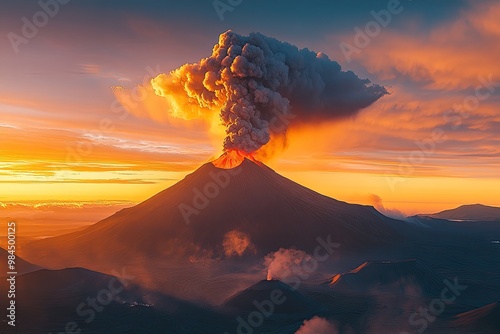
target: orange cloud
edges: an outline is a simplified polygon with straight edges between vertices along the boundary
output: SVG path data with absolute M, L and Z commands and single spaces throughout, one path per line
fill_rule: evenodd
M 449 22 L 445 22 L 440 26 L 429 32 L 409 34 L 408 30 L 402 31 L 391 30 L 390 26 L 367 47 L 360 52 L 352 55 L 353 59 L 381 80 L 391 80 L 399 78 L 407 79 L 427 89 L 436 90 L 459 90 L 476 86 L 479 75 L 487 76 L 491 74 L 498 80 L 500 76 L 500 66 L 498 62 L 500 29 L 498 18 L 500 11 L 500 4 L 494 1 L 471 3 L 472 7 L 471 11 L 464 11 L 455 19 Z M 342 38 L 347 40 L 350 35 Z
M 235 230 L 233 230 L 226 233 L 224 237 L 223 244 L 225 255 L 229 257 L 234 256 L 241 256 L 248 250 L 254 249 L 252 244 L 248 235 L 242 232 Z

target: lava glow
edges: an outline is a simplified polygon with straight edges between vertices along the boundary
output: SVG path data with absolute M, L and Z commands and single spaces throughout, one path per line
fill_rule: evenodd
M 216 167 L 224 169 L 231 169 L 236 167 L 240 165 L 244 160 L 246 158 L 254 162 L 259 163 L 252 155 L 236 150 L 229 150 L 224 153 L 218 158 L 212 162 Z
M 330 285 L 334 285 L 341 277 L 343 275 L 339 274 L 337 274 L 332 278 L 332 282 L 331 280 Z

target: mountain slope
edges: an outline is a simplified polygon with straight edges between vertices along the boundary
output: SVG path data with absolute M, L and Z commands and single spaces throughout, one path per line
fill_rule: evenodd
M 314 303 L 314 301 L 303 295 L 286 284 L 277 280 L 263 280 L 239 292 L 227 300 L 223 305 L 224 309 L 236 313 L 247 313 L 255 310 L 256 305 L 265 301 L 269 301 L 273 302 L 272 313 L 279 314 L 288 314 L 312 311 L 318 309 L 318 305 Z M 269 302 L 263 303 L 269 307 Z
M 467 333 L 495 334 L 500 333 L 500 306 L 498 302 L 496 302 L 471 311 L 459 314 L 453 323 L 455 327 L 467 330 Z
M 205 164 L 176 184 L 134 207 L 119 212 L 82 231 L 34 242 L 25 248 L 25 257 L 42 264 L 60 266 L 76 265 L 83 266 L 101 259 L 120 261 L 124 259 L 145 256 L 149 258 L 215 258 L 256 253 L 262 255 L 283 247 L 294 247 L 311 252 L 318 244 L 317 238 L 327 239 L 330 234 L 332 241 L 340 243 L 343 249 L 368 249 L 385 245 L 396 239 L 396 234 L 389 225 L 390 219 L 380 214 L 372 207 L 349 204 L 324 196 L 283 177 L 264 165 L 245 159 L 241 165 L 229 170 L 217 168 L 211 163 Z
M 418 297 L 422 296 L 433 297 L 439 296 L 442 289 L 444 279 L 435 273 L 420 261 L 412 259 L 413 260 L 395 261 L 371 262 L 366 262 L 357 268 L 348 273 L 335 275 L 329 284 L 340 291 L 356 291 L 362 293 L 375 292 L 380 293 L 401 294 L 410 295 Z

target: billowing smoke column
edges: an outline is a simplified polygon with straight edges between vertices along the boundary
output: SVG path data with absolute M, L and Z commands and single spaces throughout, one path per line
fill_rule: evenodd
M 294 122 L 312 122 L 349 116 L 368 106 L 387 93 L 384 87 L 370 83 L 368 79 L 361 79 L 350 71 L 342 71 L 340 65 L 323 54 L 296 47 L 258 33 L 242 36 L 230 31 L 220 34 L 219 43 L 215 45 L 211 56 L 193 64 L 187 64 L 167 74 L 161 74 L 150 81 L 156 94 L 169 99 L 173 115 L 184 119 L 207 118 L 209 113 L 219 113 L 227 135 L 224 141 L 224 151 L 236 150 L 246 153 L 252 153 L 270 141 L 271 134 L 281 134 L 285 132 L 290 120 Z

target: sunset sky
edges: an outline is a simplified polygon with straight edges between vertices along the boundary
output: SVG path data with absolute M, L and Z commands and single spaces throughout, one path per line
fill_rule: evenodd
M 209 56 L 220 34 L 230 29 L 243 36 L 256 31 L 297 46 L 326 54 L 344 68 L 387 88 L 390 93 L 348 119 L 290 127 L 286 146 L 265 162 L 275 171 L 319 192 L 343 201 L 374 205 L 406 214 L 427 213 L 473 203 L 500 206 L 500 20 L 500 3 L 496 1 L 440 1 L 436 3 L 402 0 L 387 25 L 361 45 L 356 35 L 375 19 L 371 11 L 387 10 L 391 1 L 244 1 L 223 13 L 217 12 L 212 1 L 119 1 L 70 1 L 60 7 L 57 13 L 26 42 L 13 47 L 9 32 L 22 36 L 23 16 L 30 21 L 41 8 L 34 0 L 1 5 L 0 96 L 0 213 L 14 219 L 20 206 L 29 207 L 42 203 L 57 206 L 72 205 L 123 206 L 144 200 L 176 182 L 202 164 L 220 155 L 222 147 L 205 122 L 173 119 L 156 99 L 130 94 L 138 91 L 137 85 L 147 85 L 152 77 Z M 129 101 L 124 101 L 121 91 L 128 91 Z M 356 48 L 346 53 L 346 44 Z

